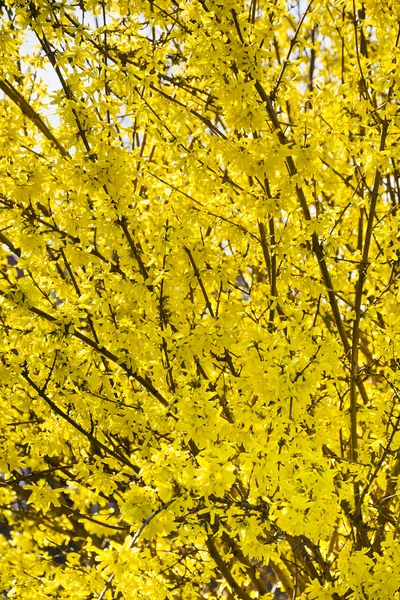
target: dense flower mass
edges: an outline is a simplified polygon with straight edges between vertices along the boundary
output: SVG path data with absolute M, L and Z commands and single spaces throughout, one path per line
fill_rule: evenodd
M 15 599 L 168 600 L 228 599 L 391 600 L 400 599 L 399 505 L 400 451 L 400 265 L 399 202 L 400 3 L 394 0 L 178 0 L 2 0 L 0 38 L 0 596 Z

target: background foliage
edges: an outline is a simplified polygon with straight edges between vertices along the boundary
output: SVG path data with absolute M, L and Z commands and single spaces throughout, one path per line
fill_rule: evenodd
M 313 0 L 307 5 L 281 0 L 139 0 L 97 1 L 3 0 L 0 39 L 0 257 L 0 355 L 1 587 L 4 598 L 143 599 L 257 598 L 358 599 L 391 600 L 400 597 L 400 558 L 398 525 L 400 460 L 399 362 L 400 345 L 398 205 L 400 201 L 399 156 L 399 0 Z

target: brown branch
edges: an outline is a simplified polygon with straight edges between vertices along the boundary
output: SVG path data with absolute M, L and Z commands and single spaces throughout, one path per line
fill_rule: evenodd
M 90 347 L 101 355 L 107 358 L 112 362 L 124 370 L 126 374 L 134 379 L 139 383 L 154 397 L 165 407 L 169 405 L 167 401 L 161 393 L 155 388 L 147 375 L 143 376 L 140 375 L 130 367 L 116 355 L 111 352 L 101 345 L 96 344 L 96 342 L 82 333 L 74 329 L 71 335 Z M 55 317 L 36 307 L 30 306 L 27 310 L 46 320 L 57 325 L 59 324 L 59 320 Z M 0 295 L 7 296 L 5 292 L 0 292 Z
M 293 37 L 290 41 L 289 49 L 285 59 L 284 59 L 281 70 L 273 90 L 273 96 L 275 96 L 279 86 L 281 82 L 287 67 L 289 63 L 289 61 L 292 51 L 296 44 L 302 26 L 307 15 L 310 10 L 314 0 L 311 0 L 306 8 L 306 9 L 298 24 L 297 28 Z
M 206 545 L 208 550 L 211 557 L 214 561 L 218 569 L 226 581 L 238 597 L 242 600 L 251 600 L 251 596 L 245 591 L 241 588 L 235 579 L 232 575 L 228 567 L 224 561 L 216 546 L 212 537 L 208 536 L 206 540 Z
M 18 247 L 17 249 L 14 244 L 1 232 L 0 233 L 0 242 L 8 247 L 12 253 L 19 257 L 21 257 L 21 251 Z
M 317 259 L 331 308 L 335 324 L 339 334 L 346 355 L 350 358 L 351 346 L 348 340 L 343 324 L 332 281 L 325 258 L 322 244 L 319 239 L 317 233 L 313 231 L 312 238 L 312 249 Z M 255 81 L 255 87 L 260 97 L 265 103 L 266 109 L 277 135 L 279 142 L 283 145 L 287 145 L 287 140 L 281 128 L 270 98 L 259 81 Z M 303 188 L 296 183 L 295 188 L 296 194 L 303 212 L 304 218 L 308 221 L 312 220 Z M 290 177 L 298 174 L 293 157 L 289 155 L 285 160 Z M 364 402 L 366 405 L 368 402 L 368 397 L 363 382 L 357 378 L 357 385 Z
M 201 277 L 199 270 L 195 262 L 192 254 L 190 250 L 185 246 L 184 249 L 189 258 L 189 260 L 192 266 L 197 280 L 199 284 L 208 310 L 210 314 L 213 318 L 215 317 L 214 312 L 203 283 Z
M 261 595 L 266 595 L 270 592 L 263 581 L 259 578 L 257 573 L 257 569 L 251 562 L 243 553 L 239 546 L 235 542 L 232 538 L 231 539 L 225 531 L 222 536 L 223 541 L 231 550 L 235 558 L 241 562 L 246 568 L 247 573 L 251 580 L 253 584 Z
M 357 407 L 357 384 L 359 380 L 359 370 L 358 363 L 360 331 L 361 308 L 363 292 L 368 266 L 368 261 L 369 253 L 372 237 L 375 214 L 381 180 L 381 172 L 378 167 L 375 174 L 374 183 L 371 198 L 361 263 L 359 266 L 359 274 L 356 286 L 355 309 L 355 316 L 353 327 L 351 353 L 351 371 L 350 394 L 350 421 L 351 425 L 350 448 L 350 456 L 352 460 L 357 461 L 358 456 Z M 362 498 L 360 495 L 359 481 L 354 484 L 355 508 L 355 518 L 361 519 Z M 383 123 L 379 150 L 382 152 L 385 146 L 389 123 L 386 119 Z M 364 547 L 369 543 L 362 524 L 356 529 L 359 533 L 360 542 Z
M 69 157 L 69 153 L 61 144 L 47 126 L 40 115 L 35 111 L 18 90 L 13 87 L 11 83 L 5 80 L 0 80 L 0 88 L 9 99 L 18 106 L 21 111 L 39 130 L 51 143 L 55 145 L 63 157 Z
M 89 432 L 82 427 L 54 403 L 52 399 L 32 380 L 28 373 L 26 365 L 21 371 L 21 375 L 34 390 L 43 401 L 59 416 L 66 421 L 89 440 L 92 444 L 94 448 L 101 449 L 107 454 L 131 468 L 137 475 L 140 471 L 140 468 L 132 464 L 125 456 L 110 449 Z

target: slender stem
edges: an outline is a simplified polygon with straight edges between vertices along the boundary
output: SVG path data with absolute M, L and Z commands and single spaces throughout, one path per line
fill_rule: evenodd
M 237 582 L 230 571 L 228 566 L 223 559 L 216 546 L 211 536 L 208 536 L 206 540 L 206 545 L 208 550 L 211 557 L 214 561 L 217 567 L 229 585 L 238 597 L 242 600 L 251 600 L 251 596 L 246 592 L 242 588 Z
M 42 118 L 31 106 L 25 99 L 20 92 L 13 87 L 12 84 L 4 80 L 0 80 L 0 88 L 8 98 L 18 106 L 23 114 L 31 121 L 32 121 L 39 130 L 59 151 L 63 157 L 69 157 L 68 151 L 64 148 L 44 122 Z
M 356 461 L 358 456 L 357 425 L 357 392 L 358 370 L 358 360 L 360 329 L 361 309 L 363 292 L 368 266 L 368 260 L 372 236 L 373 225 L 374 221 L 381 180 L 381 173 L 378 167 L 376 171 L 371 198 L 362 256 L 362 259 L 359 266 L 359 274 L 356 286 L 355 309 L 355 317 L 353 325 L 351 353 L 351 377 L 350 400 L 351 436 L 351 460 Z M 388 129 L 388 120 L 383 122 L 380 146 L 380 151 L 383 151 L 386 141 Z
M 31 378 L 28 373 L 27 369 L 23 369 L 21 373 L 22 376 L 27 382 L 55 413 L 71 425 L 91 442 L 95 448 L 99 448 L 109 455 L 133 469 L 135 473 L 140 473 L 140 468 L 134 465 L 123 455 L 112 450 L 83 428 L 66 413 L 56 405 L 50 397 L 46 394 L 44 390 L 37 385 Z

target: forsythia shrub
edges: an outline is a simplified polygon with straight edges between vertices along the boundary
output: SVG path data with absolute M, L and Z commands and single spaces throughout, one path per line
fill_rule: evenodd
M 314 0 L 308 3 L 282 0 L 3 0 L 0 39 L 0 473 L 0 590 L 3 598 L 29 599 L 158 600 L 226 599 L 392 600 L 400 597 L 399 498 L 400 456 L 400 236 L 399 105 L 400 5 L 398 0 Z

